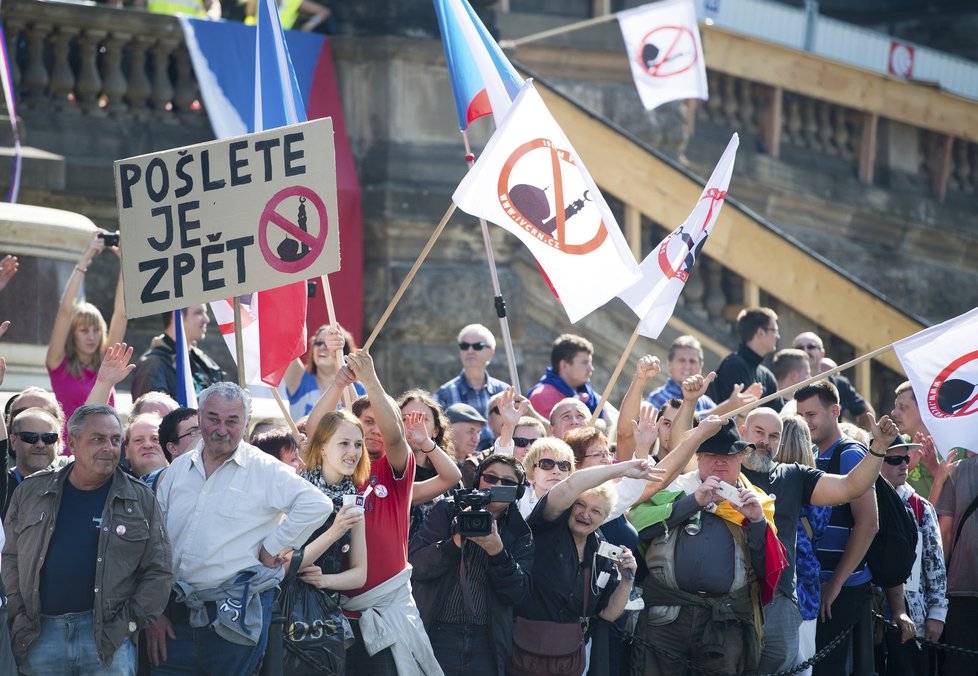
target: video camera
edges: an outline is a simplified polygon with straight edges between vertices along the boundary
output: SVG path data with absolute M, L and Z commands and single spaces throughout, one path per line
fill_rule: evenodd
M 498 485 L 487 489 L 456 489 L 452 491 L 452 496 L 459 511 L 456 517 L 456 529 L 460 536 L 467 537 L 476 537 L 489 535 L 492 531 L 493 516 L 485 507 L 491 503 L 516 503 L 518 487 Z M 462 511 L 469 507 L 470 511 Z

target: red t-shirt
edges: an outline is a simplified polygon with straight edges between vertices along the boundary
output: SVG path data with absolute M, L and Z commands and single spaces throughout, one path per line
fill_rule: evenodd
M 409 516 L 411 505 L 415 468 L 414 454 L 409 452 L 406 469 L 400 478 L 396 478 L 386 455 L 371 464 L 371 475 L 366 485 L 360 487 L 360 493 L 371 485 L 373 490 L 365 502 L 365 536 L 368 555 L 367 580 L 365 586 L 345 593 L 352 597 L 370 590 L 404 570 L 408 561 Z

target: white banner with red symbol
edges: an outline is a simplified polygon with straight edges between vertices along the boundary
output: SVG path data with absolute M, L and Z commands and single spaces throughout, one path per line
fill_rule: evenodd
M 706 100 L 708 96 L 706 70 L 693 0 L 666 0 L 619 13 L 618 17 L 630 68 L 641 100 L 646 110 L 652 110 L 665 102 L 693 98 Z
M 493 135 L 481 156 L 454 192 L 453 200 L 465 212 L 485 219 L 518 236 L 534 255 L 562 303 L 571 321 L 576 322 L 640 279 L 639 269 L 610 209 L 568 140 L 548 110 L 531 82 L 527 81 L 502 124 Z
M 641 263 L 642 279 L 619 295 L 640 318 L 639 334 L 656 340 L 673 312 L 677 301 L 691 270 L 709 235 L 720 213 L 731 178 L 737 150 L 739 145 L 739 136 L 734 133 L 692 212 L 684 223 L 664 239 Z
M 978 308 L 892 344 L 912 386 L 921 418 L 943 455 L 955 448 L 964 448 L 978 453 Z

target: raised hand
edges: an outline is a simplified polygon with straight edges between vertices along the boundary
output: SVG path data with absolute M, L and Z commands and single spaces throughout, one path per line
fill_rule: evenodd
M 325 341 L 327 350 L 331 353 L 342 351 L 345 345 L 345 338 L 342 332 L 336 324 L 329 326 L 325 334 Z
M 133 353 L 133 348 L 125 343 L 116 343 L 108 347 L 97 375 L 97 380 L 114 386 L 123 380 L 136 368 L 135 364 L 130 363 Z
M 16 256 L 6 255 L 0 262 L 0 291 L 2 291 L 17 272 L 19 268 L 19 262 Z
M 631 421 L 637 450 L 642 449 L 649 451 L 657 438 L 659 424 L 656 420 L 657 411 L 654 406 L 647 404 L 642 404 L 639 415 L 639 419 Z
M 645 355 L 637 362 L 634 378 L 642 380 L 647 380 L 657 375 L 661 370 L 659 358 L 651 355 Z
M 706 393 L 707 389 L 716 377 L 716 373 L 712 371 L 705 376 L 698 374 L 688 377 L 682 384 L 683 396 L 685 400 L 695 402 Z
M 509 425 L 510 429 L 514 428 L 521 417 L 524 415 L 529 403 L 527 399 L 521 397 L 517 403 L 515 400 L 515 388 L 511 387 L 507 387 L 504 391 L 498 406 L 499 412 L 503 419 L 505 424 Z
M 898 429 L 894 422 L 888 416 L 884 415 L 878 422 L 871 412 L 866 414 L 869 426 L 869 430 L 872 440 L 870 448 L 875 452 L 885 454 L 887 450 L 894 441 L 899 433 Z
M 403 415 L 402 420 L 404 424 L 405 432 L 405 439 L 414 451 L 422 451 L 430 440 L 425 424 L 425 414 L 419 411 L 415 411 Z
M 728 418 L 715 415 L 710 415 L 700 421 L 699 425 L 694 430 L 699 434 L 701 434 L 703 439 L 708 439 L 714 435 L 728 422 Z
M 650 481 L 661 482 L 662 478 L 658 475 L 664 474 L 664 470 L 652 467 L 647 460 L 639 459 L 619 463 L 615 466 L 622 470 L 622 476 L 635 479 L 644 479 Z
M 346 364 L 354 373 L 357 379 L 364 381 L 376 381 L 377 377 L 372 358 L 366 350 L 362 349 L 358 349 L 346 356 Z
M 937 477 L 940 472 L 945 472 L 950 468 L 951 460 L 955 455 L 952 451 L 943 462 L 937 452 L 936 446 L 931 436 L 918 432 L 914 438 L 914 443 L 919 443 L 923 445 L 920 451 L 922 460 L 926 468 L 933 476 Z

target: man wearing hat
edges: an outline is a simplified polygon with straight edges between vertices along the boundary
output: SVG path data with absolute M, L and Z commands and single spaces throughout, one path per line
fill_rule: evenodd
M 947 577 L 937 514 L 933 505 L 918 494 L 908 482 L 911 454 L 923 445 L 911 442 L 910 435 L 902 434 L 897 436 L 887 450 L 880 473 L 892 484 L 915 518 L 918 530 L 918 544 L 917 555 L 910 579 L 903 585 L 906 610 L 916 627 L 917 636 L 937 642 L 943 631 L 949 603 L 946 597 Z M 923 647 L 915 641 L 900 642 L 899 635 L 893 632 L 886 632 L 887 664 L 902 665 L 906 670 L 899 673 L 927 674 L 929 648 Z M 897 673 L 889 668 L 884 673 Z M 886 611 L 888 618 L 891 613 L 887 606 Z
M 483 426 L 487 422 L 484 416 L 473 407 L 464 403 L 457 403 L 449 406 L 445 412 L 451 424 L 456 457 L 457 462 L 461 463 L 477 451 Z
M 742 441 L 733 422 L 728 422 L 715 434 L 702 443 L 697 451 L 697 470 L 682 475 L 667 488 L 632 510 L 631 519 L 647 549 L 644 558 L 650 572 L 642 589 L 646 607 L 639 619 L 641 638 L 637 643 L 632 665 L 649 675 L 687 673 L 687 667 L 651 648 L 666 645 L 668 651 L 701 668 L 737 674 L 757 668 L 762 644 L 762 605 L 770 600 L 786 561 L 774 524 L 774 500 L 752 484 L 741 472 L 742 456 L 754 446 Z

